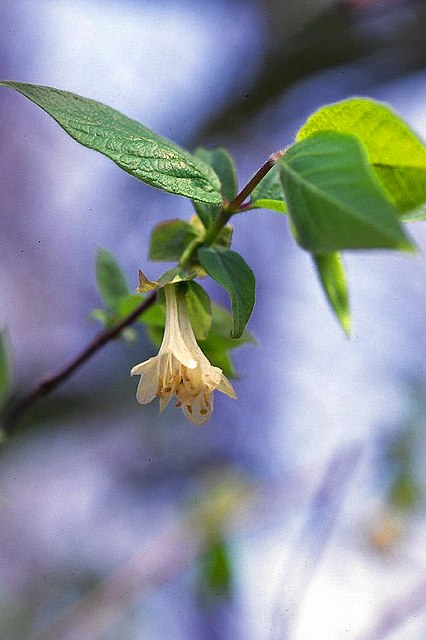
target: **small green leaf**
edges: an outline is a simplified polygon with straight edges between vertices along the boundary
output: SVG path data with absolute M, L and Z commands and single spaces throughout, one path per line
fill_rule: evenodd
M 151 260 L 164 261 L 177 261 L 181 258 L 182 253 L 189 243 L 199 236 L 198 232 L 194 226 L 182 220 L 176 219 L 163 222 L 154 227 L 151 236 L 149 257 Z
M 386 105 L 364 98 L 353 98 L 329 105 L 320 109 L 311 116 L 297 134 L 298 141 L 319 132 L 332 131 L 356 135 L 361 141 L 367 151 L 368 157 L 378 176 L 400 210 L 404 212 L 416 208 L 426 201 L 426 147 L 401 118 Z
M 421 487 L 417 480 L 412 468 L 408 468 L 407 470 L 400 470 L 397 474 L 390 488 L 389 495 L 389 502 L 396 508 L 404 510 L 412 510 L 417 506 L 423 497 Z
M 198 275 L 194 272 L 189 274 L 187 273 L 179 267 L 175 267 L 169 270 L 168 270 L 162 274 L 158 280 L 158 284 L 159 288 L 163 287 L 170 284 L 176 284 L 180 282 L 184 282 L 192 280 Z
M 228 291 L 232 302 L 233 320 L 233 325 L 231 334 L 233 338 L 237 338 L 241 336 L 253 310 L 255 299 L 255 278 L 251 269 L 239 254 L 231 250 L 217 246 L 218 247 L 201 247 L 198 251 L 198 257 L 201 264 L 209 275 Z
M 232 240 L 233 232 L 233 227 L 231 226 L 225 226 L 222 231 L 216 239 L 214 243 L 216 245 L 223 246 L 221 247 L 229 248 L 231 244 Z
M 266 175 L 252 191 L 250 199 L 252 208 L 263 208 L 283 213 L 285 213 L 287 208 L 286 206 L 284 192 L 280 175 L 279 165 L 275 165 Z
M 90 312 L 89 317 L 90 319 L 95 320 L 99 322 L 104 326 L 108 326 L 110 324 L 111 320 L 111 316 L 109 312 L 105 309 L 103 308 L 97 308 Z
M 15 89 L 47 112 L 68 134 L 78 142 L 105 155 L 115 162 L 120 168 L 153 187 L 198 201 L 213 204 L 221 204 L 220 181 L 212 168 L 172 142 L 158 135 L 144 126 L 102 103 L 68 92 L 49 87 L 23 83 L 3 81 L 0 85 Z
M 166 317 L 165 308 L 162 304 L 157 303 L 148 308 L 140 318 L 140 322 L 144 324 L 152 329 L 156 329 L 160 330 L 162 335 L 164 329 Z
M 211 205 L 207 205 L 202 203 L 193 202 L 194 208 L 198 216 L 204 225 L 205 229 L 209 229 L 222 210 L 222 206 Z
M 397 219 L 398 212 L 388 199 L 368 160 L 361 144 L 355 136 L 331 132 L 314 134 L 290 147 L 280 161 L 282 179 L 291 221 L 294 227 L 298 243 L 304 248 L 316 254 L 331 253 L 344 249 L 386 248 L 413 251 L 413 247 Z
M 334 253 L 318 255 L 313 255 L 314 260 L 322 287 L 330 305 L 343 329 L 347 335 L 350 333 L 350 315 L 348 294 L 345 273 L 341 256 L 338 252 Z
M 207 149 L 199 147 L 194 153 L 195 157 L 199 158 L 206 164 L 212 167 L 219 179 L 221 184 L 221 193 L 223 197 L 230 201 L 234 198 L 237 193 L 238 185 L 237 173 L 235 163 L 232 157 L 226 149 L 222 147 L 218 147 L 213 149 Z
M 214 542 L 201 558 L 200 563 L 199 588 L 201 596 L 215 599 L 219 597 L 222 598 L 230 598 L 232 589 L 232 565 L 230 555 L 226 544 L 223 541 L 219 540 Z
M 139 306 L 144 302 L 145 296 L 136 294 L 129 293 L 121 298 L 117 306 L 115 311 L 116 313 L 115 317 L 116 321 L 121 321 L 135 310 Z M 142 322 L 142 316 L 137 320 Z M 149 308 L 143 315 L 148 312 Z
M 198 284 L 190 281 L 186 285 L 185 295 L 188 312 L 195 335 L 198 340 L 203 340 L 207 338 L 211 327 L 212 319 L 212 313 L 210 297 L 204 289 Z
M 246 343 L 255 343 L 253 336 L 245 329 L 241 337 L 236 339 L 230 338 L 230 334 L 232 326 L 232 316 L 226 309 L 213 303 L 212 308 L 212 325 L 210 331 L 206 340 L 200 341 L 200 346 L 208 359 L 215 366 L 221 368 L 225 375 L 230 378 L 236 378 L 237 376 L 234 366 L 228 352 L 241 346 Z
M 5 330 L 1 330 L 0 333 L 0 410 L 3 408 L 9 396 L 11 384 L 11 375 L 7 344 L 7 338 Z
M 212 150 L 201 148 L 197 148 L 194 155 L 212 168 L 218 176 L 221 183 L 221 195 L 229 201 L 236 195 L 237 189 L 237 177 L 235 165 L 233 160 L 229 153 L 222 146 Z M 217 205 L 211 205 L 194 202 L 194 207 L 205 228 L 208 229 L 220 213 L 223 204 Z
M 111 253 L 104 249 L 98 249 L 96 259 L 96 274 L 99 290 L 102 298 L 107 306 L 114 309 L 117 304 L 123 296 L 127 295 L 129 291 L 125 278 L 121 269 Z
M 120 337 L 128 344 L 133 344 L 137 342 L 138 336 L 137 332 L 136 331 L 133 327 L 127 327 L 121 332 Z

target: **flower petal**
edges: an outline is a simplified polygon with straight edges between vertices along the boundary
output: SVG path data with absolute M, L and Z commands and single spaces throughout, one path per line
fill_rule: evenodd
M 138 375 L 145 375 L 145 374 L 150 367 L 157 361 L 158 357 L 159 356 L 154 356 L 156 357 L 152 357 L 145 361 L 141 363 L 134 366 L 131 370 L 130 374 L 131 376 Z
M 213 410 L 213 394 L 209 394 L 209 404 L 205 403 L 201 397 L 201 395 L 197 396 L 191 406 L 182 403 L 182 409 L 187 419 L 192 423 L 198 426 L 204 425 L 211 417 Z
M 140 375 L 141 377 L 137 388 L 136 397 L 140 404 L 147 404 L 155 397 L 158 386 L 158 362 L 159 364 L 158 355 L 140 364 L 133 367 L 131 371 L 131 375 Z
M 230 397 L 236 400 L 237 396 L 237 395 L 232 385 L 223 373 L 222 373 L 220 381 L 217 387 L 217 390 L 220 391 Z

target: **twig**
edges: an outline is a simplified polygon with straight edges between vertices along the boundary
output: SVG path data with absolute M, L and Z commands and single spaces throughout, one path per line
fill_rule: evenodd
M 44 377 L 29 394 L 25 396 L 7 412 L 4 418 L 1 422 L 1 431 L 3 436 L 9 436 L 16 428 L 24 414 L 41 398 L 49 394 L 66 380 L 79 368 L 107 343 L 117 337 L 125 328 L 131 324 L 155 302 L 156 294 L 154 291 L 132 312 L 119 323 L 117 325 L 98 334 L 90 344 L 65 367 L 52 376 Z
M 243 204 L 247 197 L 251 194 L 253 190 L 272 168 L 275 164 L 284 154 L 285 150 L 272 154 L 268 160 L 262 165 L 251 179 L 235 197 L 233 200 L 224 206 L 203 240 L 204 245 L 209 246 L 214 241 L 233 215 L 241 211 L 247 210 L 248 207 Z
M 273 167 L 280 158 L 284 155 L 285 151 L 283 150 L 272 154 L 268 160 L 263 164 L 252 178 L 230 203 L 227 205 L 226 210 L 229 212 L 237 212 L 246 199 L 252 192 L 253 190 L 265 176 Z

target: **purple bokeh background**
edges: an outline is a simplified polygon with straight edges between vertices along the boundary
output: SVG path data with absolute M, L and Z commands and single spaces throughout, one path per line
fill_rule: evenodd
M 200 607 L 192 583 L 194 567 L 186 567 L 164 586 L 156 585 L 99 638 L 273 638 L 358 638 L 387 602 L 425 573 L 424 520 L 420 512 L 394 556 L 385 560 L 368 548 L 366 530 L 385 507 L 374 483 L 376 442 L 410 415 L 412 380 L 425 382 L 425 233 L 422 222 L 408 228 L 420 249 L 415 257 L 382 252 L 350 254 L 346 259 L 353 319 L 353 338 L 346 340 L 324 302 L 309 256 L 296 247 L 282 215 L 259 210 L 234 221 L 234 248 L 243 254 L 256 272 L 259 293 L 250 328 L 259 343 L 236 352 L 238 402 L 217 396 L 214 418 L 205 429 L 194 429 L 172 408 L 159 418 L 156 406 L 139 407 L 134 399 L 135 381 L 129 378 L 130 367 L 155 352 L 142 335 L 137 345 L 109 344 L 33 416 L 33 427 L 17 436 L 4 451 L 0 471 L 0 637 L 32 638 L 98 581 L 104 579 L 179 519 L 189 501 L 200 498 L 206 472 L 229 473 L 257 488 L 260 506 L 242 507 L 241 522 L 228 532 L 235 568 L 234 600 L 211 612 Z M 133 287 L 139 267 L 155 278 L 162 266 L 146 262 L 150 230 L 160 219 L 190 216 L 189 202 L 144 186 L 103 157 L 74 143 L 49 117 L 20 96 L 3 88 L 0 93 L 0 188 L 2 196 L 0 251 L 0 325 L 8 327 L 18 390 L 30 387 L 42 374 L 59 369 L 88 343 L 98 329 L 87 316 L 99 304 L 94 271 L 95 249 L 105 247 L 117 257 Z M 0 77 L 56 86 L 105 102 L 183 145 L 198 143 L 198 130 L 237 92 L 243 95 L 268 46 L 268 20 L 256 2 L 149 2 L 24 0 L 18 3 L 3 0 L 1 8 Z M 426 77 L 422 71 L 381 84 L 380 57 L 327 68 L 301 80 L 226 138 L 213 135 L 202 143 L 229 145 L 238 165 L 242 185 L 272 152 L 288 144 L 303 121 L 317 106 L 353 95 L 366 95 L 389 102 L 422 136 L 426 137 Z M 348 490 L 324 555 L 309 546 L 317 525 L 299 542 L 316 490 L 335 455 L 337 469 L 353 466 L 353 477 L 342 479 Z M 398 639 L 418 638 L 426 622 L 423 612 L 414 626 L 399 631 Z M 301 599 L 298 588 L 310 563 L 316 570 Z M 300 565 L 289 578 L 286 572 L 296 552 Z M 287 609 L 298 611 L 287 629 Z M 211 290 L 226 305 L 226 297 L 214 286 Z M 333 512 L 334 492 L 324 502 Z M 57 637 L 71 640 L 72 630 Z

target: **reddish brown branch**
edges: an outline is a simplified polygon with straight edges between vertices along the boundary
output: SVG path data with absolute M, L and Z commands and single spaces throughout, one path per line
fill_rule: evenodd
M 81 366 L 108 342 L 116 338 L 126 327 L 130 325 L 155 302 L 156 294 L 154 291 L 131 313 L 127 316 L 117 325 L 98 334 L 92 342 L 64 368 L 55 374 L 44 378 L 37 385 L 29 394 L 25 396 L 16 404 L 10 410 L 5 416 L 1 423 L 1 430 L 4 435 L 8 436 L 14 431 L 24 414 L 41 398 L 49 394 L 70 377 Z

